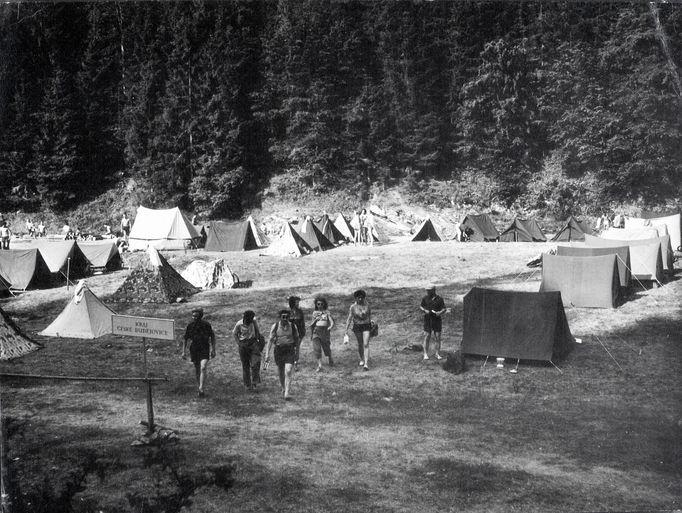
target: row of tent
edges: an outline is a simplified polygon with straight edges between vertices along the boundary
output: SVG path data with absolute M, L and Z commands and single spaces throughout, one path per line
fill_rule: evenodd
M 116 240 L 107 240 L 86 242 L 70 240 L 53 241 L 35 239 L 26 247 L 0 251 L 0 287 L 4 290 L 14 290 L 23 291 L 28 289 L 51 286 L 63 279 L 78 279 L 90 273 L 116 270 L 122 268 L 122 261 Z
M 565 304 L 580 307 L 615 308 L 627 289 L 632 285 L 632 281 L 661 284 L 665 277 L 673 273 L 673 253 L 669 235 L 644 239 L 609 239 L 586 234 L 584 242 L 577 242 L 557 246 L 556 254 L 542 254 L 542 278 L 540 291 L 560 291 Z

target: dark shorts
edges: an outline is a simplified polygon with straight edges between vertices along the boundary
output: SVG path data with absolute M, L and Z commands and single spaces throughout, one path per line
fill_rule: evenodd
M 424 315 L 424 332 L 442 332 L 442 319 L 439 317 L 428 315 Z
M 317 327 L 313 328 L 313 333 L 312 340 L 314 357 L 321 358 L 322 352 L 324 352 L 325 356 L 330 356 L 331 353 L 330 348 L 330 332 L 327 326 Z
M 367 324 L 354 324 L 352 330 L 355 334 L 360 334 L 364 332 L 369 332 L 371 328 L 370 323 L 365 323 Z
M 191 361 L 198 364 L 202 360 L 206 360 L 210 359 L 210 346 L 209 342 L 202 343 L 200 342 L 192 342 L 189 349 Z
M 274 351 L 274 358 L 275 362 L 278 366 L 283 365 L 287 363 L 292 364 L 295 362 L 296 348 L 294 344 L 286 344 L 288 345 L 275 346 Z

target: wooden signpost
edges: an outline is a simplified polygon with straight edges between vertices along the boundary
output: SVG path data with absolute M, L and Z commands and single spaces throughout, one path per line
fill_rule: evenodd
M 147 436 L 153 434 L 155 428 L 154 417 L 152 391 L 152 384 L 153 380 L 149 378 L 147 359 L 146 338 L 165 340 L 174 340 L 174 319 L 165 319 L 118 315 L 114 314 L 112 317 L 112 323 L 113 333 L 117 335 L 137 337 L 141 337 L 142 341 L 143 360 L 144 370 L 144 379 L 147 389 Z

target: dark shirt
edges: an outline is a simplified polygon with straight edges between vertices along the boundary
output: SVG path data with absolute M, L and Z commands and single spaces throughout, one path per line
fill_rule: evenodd
M 424 315 L 437 316 L 431 311 L 439 312 L 445 308 L 444 301 L 440 296 L 436 294 L 432 298 L 428 295 L 423 297 L 421 303 L 421 307 L 429 311 L 430 312 Z
M 299 308 L 290 308 L 290 321 L 296 326 L 298 334 L 301 340 L 305 336 L 306 332 L 306 328 L 304 316 L 303 311 Z
M 212 340 L 214 333 L 211 326 L 208 322 L 201 319 L 192 322 L 187 327 L 184 337 L 185 341 L 189 339 L 194 343 L 201 344 L 207 344 Z

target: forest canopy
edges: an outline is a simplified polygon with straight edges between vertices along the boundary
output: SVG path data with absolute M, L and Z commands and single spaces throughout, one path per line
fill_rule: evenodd
M 285 189 L 361 192 L 374 185 L 408 184 L 416 189 L 431 180 L 490 184 L 492 193 L 501 203 L 558 212 L 578 204 L 629 201 L 652 205 L 678 196 L 682 177 L 682 95 L 680 77 L 682 42 L 682 5 L 638 2 L 584 2 L 257 1 L 197 2 L 16 3 L 0 5 L 0 195 L 8 209 L 68 209 L 131 177 L 145 184 L 146 206 L 179 206 L 213 218 L 236 216 L 258 203 L 262 189 L 276 177 Z

